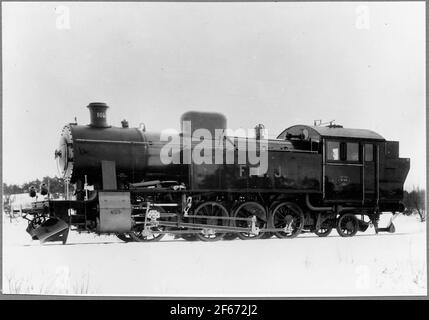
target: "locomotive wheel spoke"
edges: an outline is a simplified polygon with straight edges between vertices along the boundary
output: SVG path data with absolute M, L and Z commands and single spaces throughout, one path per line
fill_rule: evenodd
M 133 240 L 133 238 L 129 235 L 131 234 L 126 234 L 126 233 L 124 234 L 116 234 L 117 237 L 121 240 L 125 242 L 132 242 Z
M 235 210 L 234 215 L 235 218 L 251 218 L 256 215 L 256 227 L 263 229 L 266 225 L 266 211 L 264 207 L 260 204 L 256 202 L 250 201 L 242 204 Z M 241 232 L 236 235 L 241 239 L 245 240 L 252 239 L 258 239 L 263 237 L 264 233 L 260 233 L 256 235 L 249 232 Z M 235 220 L 233 224 L 237 227 L 246 228 L 251 228 L 251 222 L 245 221 Z M 263 217 L 263 219 L 260 218 Z
M 273 217 L 273 222 L 274 228 L 286 228 L 288 232 L 282 231 L 276 232 L 275 235 L 279 238 L 294 238 L 300 234 L 304 226 L 304 215 L 302 211 L 296 204 L 289 202 L 283 202 L 276 206 L 272 213 Z
M 351 213 L 348 213 L 343 215 L 338 219 L 337 226 L 337 231 L 340 236 L 345 237 L 351 237 L 355 235 L 358 232 L 359 224 L 358 220 L 355 215 Z
M 264 239 L 270 239 L 273 235 L 273 233 L 271 232 L 267 232 L 263 233 L 263 234 L 261 238 Z
M 326 225 L 322 225 L 318 230 L 314 231 L 315 234 L 320 237 L 327 237 L 331 232 L 333 228 L 334 227 Z
M 333 224 L 334 225 L 336 224 L 331 220 L 333 219 L 326 219 L 328 220 L 324 220 L 320 225 L 319 229 L 314 231 L 315 234 L 320 237 L 327 237 L 331 232 L 333 228 Z
M 149 229 L 153 232 L 153 233 L 149 235 L 145 235 L 143 230 L 144 226 L 142 224 L 139 229 L 135 231 L 130 232 L 129 234 L 132 240 L 132 241 L 141 242 L 153 242 L 161 240 L 165 235 L 166 234 L 160 233 L 156 233 L 156 231 L 165 231 L 165 227 L 153 227 Z M 163 208 L 161 207 L 157 207 L 153 208 L 161 212 L 165 212 Z
M 151 228 L 152 234 L 148 235 L 144 235 L 144 234 L 143 230 L 131 232 L 130 235 L 133 241 L 140 242 L 153 242 L 161 240 L 164 236 L 165 234 L 160 233 L 156 233 L 156 231 L 163 231 L 163 228 L 157 228 L 159 227 L 155 228 Z
M 209 216 L 228 217 L 229 215 L 227 210 L 222 204 L 212 201 L 203 203 L 196 208 L 194 214 L 204 216 Z M 195 234 L 197 238 L 203 241 L 217 241 L 223 238 L 223 236 L 226 234 L 224 233 L 215 232 L 212 228 L 206 228 L 208 229 L 203 229 L 202 233 Z M 195 223 L 200 224 L 214 225 L 223 226 L 227 225 L 226 220 L 213 218 L 207 219 L 200 219 L 196 218 L 194 221 Z

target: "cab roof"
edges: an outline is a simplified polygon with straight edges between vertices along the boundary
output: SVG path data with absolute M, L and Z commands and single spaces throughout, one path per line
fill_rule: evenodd
M 344 138 L 365 140 L 380 141 L 385 141 L 385 138 L 373 131 L 365 129 L 358 129 L 344 128 L 341 126 L 314 126 L 300 125 L 296 125 L 288 128 L 283 131 L 276 139 L 286 139 L 286 136 L 289 134 L 296 137 L 300 135 L 305 140 L 311 139 L 313 141 L 320 141 L 324 138 Z

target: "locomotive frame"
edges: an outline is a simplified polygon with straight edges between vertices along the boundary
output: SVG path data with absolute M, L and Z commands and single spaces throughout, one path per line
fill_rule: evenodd
M 66 243 L 70 227 L 77 231 L 115 234 L 123 241 L 158 241 L 167 233 L 189 240 L 215 241 L 220 240 L 269 238 L 274 235 L 280 238 L 294 238 L 302 232 L 313 232 L 322 238 L 328 235 L 334 227 L 341 237 L 349 237 L 374 225 L 376 232 L 385 231 L 394 232 L 393 218 L 405 209 L 402 203 L 403 184 L 410 168 L 409 158 L 399 158 L 399 142 L 387 141 L 377 133 L 361 129 L 347 129 L 337 125 L 321 126 L 296 125 L 286 129 L 277 138 L 268 140 L 268 171 L 261 175 L 251 175 L 249 163 L 239 165 L 235 154 L 234 164 L 211 164 L 163 165 L 159 159 L 159 152 L 166 143 L 161 141 L 158 133 L 148 133 L 137 128 L 130 128 L 125 120 L 120 127 L 108 126 L 106 119 L 107 104 L 92 103 L 88 106 L 92 122 L 86 126 L 71 123 L 63 129 L 59 148 L 55 154 L 67 182 L 75 185 L 75 199 L 37 201 L 31 207 L 22 211 L 29 222 L 27 230 L 33 238 L 42 242 L 59 241 Z M 210 130 L 226 127 L 226 117 L 213 113 L 187 112 L 182 118 Z M 380 214 L 387 211 L 393 214 L 388 228 L 378 228 Z M 250 138 L 225 137 L 222 141 L 224 145 L 243 139 L 247 143 Z M 88 190 L 88 185 L 93 186 L 93 191 Z M 183 142 L 183 129 L 180 136 Z

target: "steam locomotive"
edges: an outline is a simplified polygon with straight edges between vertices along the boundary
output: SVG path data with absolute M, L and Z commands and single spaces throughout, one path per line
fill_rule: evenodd
M 106 118 L 107 104 L 97 102 L 88 104 L 91 119 L 89 125 L 68 124 L 62 129 L 59 146 L 54 155 L 66 184 L 66 198 L 62 200 L 51 199 L 46 185 L 39 190 L 48 199 L 34 202 L 31 207 L 22 211 L 28 222 L 27 231 L 34 240 L 67 242 L 69 230 L 117 235 L 122 241 L 158 241 L 167 234 L 187 240 L 215 241 L 225 239 L 293 238 L 304 232 L 312 232 L 321 237 L 326 237 L 335 228 L 341 237 L 351 237 L 373 225 L 376 231 L 394 232 L 393 218 L 387 228 L 380 228 L 378 224 L 381 213 L 391 212 L 394 217 L 403 211 L 403 186 L 410 167 L 410 158 L 399 158 L 399 142 L 385 140 L 381 135 L 369 130 L 344 128 L 339 125 L 295 125 L 286 129 L 275 139 L 266 139 L 263 125 L 256 126 L 254 138 L 228 135 L 226 119 L 222 114 L 190 111 L 181 116 L 182 130 L 169 135 L 167 139 L 161 132 L 147 132 L 144 127 L 130 128 L 127 121 L 122 121 L 119 127 L 109 125 Z M 188 161 L 191 155 L 201 156 L 205 161 Z M 259 167 L 252 159 L 252 151 L 254 159 L 259 153 Z M 265 168 L 262 168 L 262 153 L 266 154 Z M 208 132 L 212 139 L 201 139 Z M 245 153 L 240 146 L 248 147 Z M 177 161 L 165 161 L 166 157 Z M 34 188 L 30 192 L 34 196 L 36 192 Z

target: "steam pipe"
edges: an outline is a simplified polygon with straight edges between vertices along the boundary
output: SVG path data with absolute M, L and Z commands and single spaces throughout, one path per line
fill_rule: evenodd
M 306 204 L 309 209 L 313 211 L 331 211 L 339 213 L 343 211 L 350 210 L 356 210 L 361 209 L 363 208 L 355 207 L 344 207 L 340 205 L 337 206 L 336 210 L 335 211 L 335 206 L 327 207 L 316 207 L 314 206 L 310 203 L 309 194 L 306 194 L 306 199 L 305 197 Z
M 306 204 L 309 209 L 313 211 L 334 211 L 334 207 L 316 207 L 311 204 L 309 198 L 309 194 L 306 194 L 306 199 L 305 197 Z

